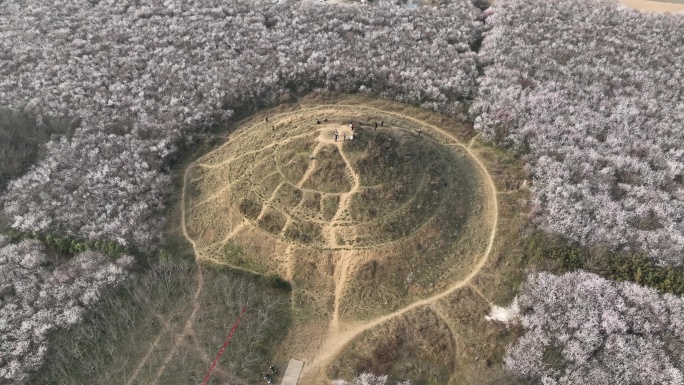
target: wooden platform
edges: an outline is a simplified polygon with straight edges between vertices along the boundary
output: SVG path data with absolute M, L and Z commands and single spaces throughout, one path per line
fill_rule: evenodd
M 297 384 L 304 362 L 292 359 L 289 362 L 281 383 L 281 385 L 297 385 Z

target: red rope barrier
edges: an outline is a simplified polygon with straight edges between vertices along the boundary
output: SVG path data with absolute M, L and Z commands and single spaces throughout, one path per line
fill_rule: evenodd
M 205 385 L 208 381 L 213 370 L 228 344 L 237 328 L 239 323 L 242 316 L 246 311 L 248 307 L 243 307 L 242 310 L 233 326 L 223 346 L 218 353 L 201 385 Z

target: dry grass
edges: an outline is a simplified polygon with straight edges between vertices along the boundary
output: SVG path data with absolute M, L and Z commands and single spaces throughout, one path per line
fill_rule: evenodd
M 392 381 L 410 379 L 416 384 L 526 384 L 523 380 L 515 378 L 504 370 L 502 364 L 505 348 L 516 339 L 521 331 L 516 327 L 508 328 L 502 324 L 486 321 L 484 317 L 490 312 L 490 302 L 502 305 L 510 303 L 522 279 L 523 265 L 521 247 L 524 233 L 528 223 L 525 217 L 528 191 L 523 190 L 511 190 L 499 193 L 499 223 L 496 243 L 487 263 L 470 284 L 428 307 L 423 307 L 375 328 L 359 336 L 349 344 L 328 369 L 328 377 L 333 378 L 347 378 L 364 370 L 369 370 L 377 374 L 390 374 Z M 488 168 L 499 170 L 501 177 L 517 170 L 520 164 L 510 163 L 504 158 L 489 158 Z M 400 351 L 390 358 L 382 355 L 382 349 L 398 339 L 401 341 Z M 432 342 L 435 347 L 428 355 L 422 348 L 428 336 L 440 339 Z M 493 151 L 488 148 L 480 148 L 478 153 Z M 456 348 L 447 350 L 446 343 Z M 509 163 L 508 170 L 501 165 Z M 451 372 L 445 373 L 445 368 L 450 368 Z
M 240 124 L 226 144 L 205 155 L 192 166 L 187 194 L 188 232 L 198 245 L 200 254 L 230 265 L 286 275 L 288 265 L 318 266 L 320 249 L 331 255 L 332 271 L 304 268 L 308 275 L 295 268 L 295 297 L 306 303 L 318 302 L 306 298 L 320 296 L 325 287 L 337 286 L 336 280 L 346 280 L 338 316 L 351 319 L 368 319 L 402 307 L 414 300 L 434 293 L 467 274 L 484 247 L 488 233 L 476 167 L 461 147 L 451 145 L 450 139 L 418 122 L 364 107 L 368 104 L 414 115 L 423 113 L 399 104 L 346 98 L 337 103 L 362 102 L 359 106 L 311 103 L 294 107 L 291 111 L 270 114 L 268 123 L 264 117 L 268 112 Z M 269 269 L 274 253 L 283 254 L 288 245 L 290 254 L 282 264 Z M 451 121 L 447 126 L 461 135 L 471 135 L 469 128 Z M 344 277 L 334 277 L 342 259 L 352 261 Z M 311 292 L 299 293 L 300 288 L 309 287 L 308 281 L 321 283 Z M 334 143 L 332 132 L 337 129 L 340 139 Z M 352 133 L 347 122 L 355 122 L 357 129 Z M 356 177 L 359 182 L 358 191 L 352 193 Z M 225 253 L 226 240 L 234 252 Z M 383 121 L 383 125 L 375 130 L 374 123 Z
M 68 357 L 50 373 L 55 379 L 78 378 L 70 383 L 86 382 L 90 378 L 102 378 L 102 383 L 189 383 L 201 378 L 243 302 L 258 310 L 234 344 L 261 355 L 247 363 L 240 350 L 226 352 L 213 383 L 256 383 L 264 361 L 271 358 L 282 370 L 291 357 L 306 361 L 302 384 L 325 383 L 325 378 L 346 377 L 367 370 L 420 384 L 491 384 L 516 383 L 503 372 L 501 364 L 505 346 L 516 337 L 519 330 L 483 320 L 491 301 L 504 305 L 510 301 L 521 279 L 520 240 L 525 230 L 527 190 L 517 188 L 525 176 L 520 163 L 502 152 L 480 145 L 469 125 L 408 106 L 369 98 L 324 96 L 263 112 L 232 127 L 226 141 L 189 164 L 183 179 L 177 182 L 183 197 L 169 213 L 169 239 L 188 239 L 188 244 L 178 241 L 178 254 L 192 254 L 202 266 L 224 265 L 236 268 L 237 272 L 210 271 L 178 277 L 178 283 L 153 280 L 135 296 L 150 299 L 149 305 L 108 314 L 114 332 L 94 339 L 98 356 L 121 359 L 98 362 L 95 369 L 73 364 Z M 279 274 L 293 283 L 291 294 L 270 291 L 257 276 L 239 278 L 240 270 Z M 330 129 L 347 130 L 350 120 L 361 124 L 353 141 L 333 142 Z M 275 322 L 266 329 L 258 328 L 269 314 Z M 291 314 L 294 322 L 286 336 L 282 335 Z M 386 123 L 375 131 L 374 121 Z M 327 117 L 325 125 L 314 123 Z
M 296 105 L 280 106 L 239 123 L 226 142 L 190 165 L 185 192 L 186 227 L 198 259 L 288 277 L 293 286 L 291 304 L 295 321 L 275 359 L 282 363 L 293 357 L 305 360 L 304 383 L 320 383 L 328 375 L 346 377 L 361 370 L 390 371 L 398 378 L 410 378 L 416 383 L 494 383 L 502 378 L 501 362 L 505 343 L 515 337 L 517 331 L 483 321 L 491 300 L 508 301 L 521 278 L 519 260 L 507 257 L 509 244 L 515 244 L 525 225 L 526 190 L 517 190 L 525 175 L 520 164 L 505 154 L 479 145 L 471 128 L 462 122 L 405 105 L 370 98 L 315 96 Z M 352 141 L 341 141 L 343 133 L 350 137 L 349 121 L 359 122 Z M 333 142 L 333 129 L 340 131 L 340 142 Z M 325 368 L 340 353 L 339 358 L 326 375 Z M 491 204 L 498 189 L 499 208 Z M 374 129 L 375 121 L 385 124 Z
M 225 337 L 241 305 L 248 304 L 252 309 L 218 367 L 213 383 L 255 383 L 267 357 L 282 369 L 290 357 L 306 360 L 303 384 L 317 384 L 327 378 L 346 377 L 367 370 L 420 384 L 516 384 L 501 368 L 504 347 L 516 337 L 520 330 L 485 321 L 491 303 L 508 304 L 522 279 L 521 242 L 526 228 L 527 190 L 518 188 L 526 176 L 520 163 L 503 152 L 479 144 L 470 125 L 411 106 L 358 96 L 315 95 L 300 102 L 261 112 L 227 128 L 226 140 L 189 164 L 187 176 L 175 183 L 184 197 L 169 214 L 169 237 L 177 241 L 178 254 L 191 254 L 202 266 L 219 265 L 286 277 L 294 284 L 290 294 L 268 288 L 258 277 L 223 271 L 192 272 L 149 281 L 132 292 L 128 302 L 114 303 L 102 317 L 112 329 L 100 336 L 99 325 L 85 331 L 87 350 L 65 337 L 61 345 L 65 353 L 46 372 L 44 383 L 146 383 L 174 384 L 198 382 Z M 331 135 L 334 128 L 350 137 L 349 121 L 360 123 L 353 141 L 334 142 Z M 83 350 L 96 359 L 93 365 L 84 365 Z M 291 314 L 294 324 L 280 342 Z M 247 361 L 248 352 L 260 353 Z M 373 122 L 385 122 L 376 131 Z M 495 186 L 488 187 L 490 174 Z
M 523 263 L 519 250 L 528 222 L 526 175 L 520 162 L 506 153 L 490 147 L 482 146 L 476 139 L 472 144 L 472 150 L 487 167 L 496 185 L 499 204 L 499 221 L 496 240 L 489 258 L 472 283 L 428 307 L 422 307 L 386 322 L 356 337 L 337 358 L 327 371 L 327 378 L 347 378 L 364 370 L 369 370 L 379 374 L 391 374 L 391 380 L 410 379 L 416 384 L 524 384 L 523 380 L 514 378 L 501 367 L 506 345 L 514 341 L 520 331 L 516 328 L 509 329 L 502 325 L 485 321 L 484 316 L 489 312 L 491 300 L 498 304 L 507 304 L 512 299 L 521 280 Z M 379 264 L 367 263 L 362 268 L 360 273 L 369 279 L 379 274 Z M 425 353 L 426 340 L 434 348 Z M 377 279 L 376 284 L 387 280 Z M 445 118 L 436 117 L 438 121 Z
M 184 384 L 201 382 L 243 306 L 249 307 L 230 345 L 219 362 L 209 384 L 242 383 L 257 384 L 264 364 L 271 359 L 272 349 L 282 337 L 289 322 L 287 291 L 273 289 L 251 277 L 220 270 L 205 270 L 202 284 L 204 289 L 197 298 L 198 312 L 188 334 L 183 334 L 188 315 L 194 306 L 193 299 L 198 287 L 197 269 L 158 267 L 139 276 L 137 281 L 120 292 L 106 295 L 87 322 L 57 336 L 58 349 L 50 354 L 43 368 L 30 383 L 39 384 Z
M 347 352 L 334 362 L 329 371 L 331 378 L 348 378 L 357 373 L 370 372 L 378 374 L 390 374 L 390 383 L 408 378 L 428 378 L 432 384 L 447 384 L 455 367 L 455 359 L 461 347 L 457 345 L 448 326 L 430 308 L 420 308 L 366 333 L 349 345 Z

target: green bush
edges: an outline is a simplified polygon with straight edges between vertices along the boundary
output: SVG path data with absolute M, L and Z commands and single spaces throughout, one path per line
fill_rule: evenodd
M 85 251 L 98 251 L 106 255 L 111 258 L 117 258 L 126 253 L 131 253 L 127 248 L 115 242 L 106 240 L 82 240 L 65 237 L 59 237 L 48 234 L 36 232 L 22 232 L 15 229 L 8 229 L 5 232 L 11 242 L 15 243 L 25 239 L 34 239 L 40 241 L 51 251 L 63 257 L 70 257 L 78 253 Z
M 631 281 L 647 287 L 651 287 L 663 293 L 671 293 L 677 295 L 684 295 L 684 269 L 669 266 L 665 267 L 658 266 L 645 253 L 622 254 L 600 247 L 589 248 L 570 241 L 558 235 L 552 235 L 537 231 L 528 236 L 524 241 L 524 258 L 526 266 L 559 274 L 580 269 L 598 274 L 606 278 L 618 281 Z

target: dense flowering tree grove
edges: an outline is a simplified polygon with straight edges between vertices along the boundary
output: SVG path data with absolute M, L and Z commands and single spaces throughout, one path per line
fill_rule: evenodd
M 684 15 L 643 14 L 604 0 L 581 1 L 501 0 L 486 11 L 489 30 L 480 51 L 480 58 L 487 69 L 480 81 L 479 94 L 471 110 L 476 117 L 476 128 L 491 140 L 522 152 L 534 181 L 533 197 L 539 223 L 549 230 L 585 243 L 610 245 L 625 251 L 644 250 L 662 264 L 684 265 L 684 120 Z
M 6 199 L 5 209 L 14 216 L 13 228 L 28 231 L 50 231 L 73 237 L 92 239 L 108 238 L 125 245 L 131 240 L 138 245 L 145 245 L 159 229 L 161 222 L 160 217 L 152 215 L 163 208 L 162 196 L 153 188 L 168 184 L 169 176 L 160 172 L 160 157 L 151 155 L 143 142 L 129 137 L 117 137 L 113 134 L 94 132 L 78 140 L 61 139 L 47 143 L 47 157 L 22 178 L 14 181 Z M 32 197 L 29 192 L 38 195 Z
M 41 116 L 70 115 L 83 119 L 72 140 L 48 144 L 48 157 L 21 179 L 12 182 L 4 199 L 4 211 L 14 219 L 14 227 L 26 230 L 43 230 L 89 238 L 103 237 L 145 247 L 159 238 L 160 220 L 152 219 L 160 210 L 170 179 L 162 174 L 167 160 L 183 142 L 215 123 L 231 117 L 235 110 L 270 104 L 288 91 L 301 92 L 318 89 L 348 92 L 371 91 L 396 100 L 421 103 L 426 107 L 453 113 L 464 112 L 462 101 L 473 97 L 476 87 L 476 54 L 469 49 L 480 37 L 483 26 L 479 10 L 466 0 L 438 8 L 426 7 L 417 12 L 395 7 L 334 7 L 295 2 L 279 5 L 249 1 L 42 1 L 20 0 L 0 3 L 0 104 Z
M 96 303 L 103 288 L 116 284 L 125 278 L 127 269 L 133 261 L 132 257 L 124 256 L 112 263 L 101 253 L 89 251 L 81 253 L 66 262 L 60 263 L 48 257 L 45 249 L 40 242 L 31 240 L 24 241 L 17 244 L 10 244 L 5 237 L 0 235 L 0 308 L 0 383 L 22 383 L 26 378 L 28 373 L 39 366 L 47 349 L 47 336 L 50 331 L 80 322 L 86 309 Z
M 67 116 L 81 121 L 71 138 L 56 138 L 47 144 L 45 158 L 23 176 L 11 182 L 0 203 L 14 228 L 93 240 L 107 239 L 144 249 L 159 242 L 165 194 L 170 191 L 169 160 L 214 124 L 231 118 L 235 111 L 273 104 L 281 95 L 317 90 L 374 92 L 395 100 L 420 103 L 425 107 L 456 114 L 465 113 L 462 102 L 473 97 L 476 89 L 477 61 L 469 46 L 479 41 L 483 27 L 479 10 L 466 0 L 442 7 L 408 11 L 395 6 L 377 7 L 330 7 L 298 2 L 279 5 L 250 1 L 59 1 L 12 0 L 0 2 L 0 105 L 32 115 L 40 122 L 48 117 Z M 0 266 L 10 279 L 3 289 L 16 294 L 2 299 L 0 377 L 19 382 L 39 364 L 45 351 L 44 337 L 48 330 L 78 322 L 84 308 L 106 282 L 112 283 L 122 277 L 121 266 L 103 263 L 100 253 L 83 253 L 55 271 L 40 266 L 46 258 L 38 242 L 25 242 L 18 245 L 2 245 Z M 42 296 L 58 295 L 60 299 L 43 303 Z M 16 288 L 28 283 L 30 291 Z
M 352 379 L 351 382 L 345 380 L 339 379 L 333 381 L 331 385 L 387 385 L 388 377 L 387 375 L 375 375 L 371 373 L 362 373 Z M 406 380 L 406 381 L 397 382 L 396 385 L 411 385 L 410 381 Z
M 519 293 L 518 301 L 522 314 L 522 325 L 526 333 L 508 350 L 505 365 L 520 375 L 540 381 L 544 384 L 590 384 L 594 385 L 627 384 L 680 385 L 684 383 L 684 299 L 670 294 L 660 295 L 654 290 L 628 282 L 616 283 L 590 273 L 580 271 L 557 276 L 547 273 L 530 274 Z
M 39 122 L 64 115 L 81 121 L 73 135 L 49 141 L 42 160 L 21 177 L 9 183 L 0 205 L 14 228 L 90 240 L 105 239 L 146 249 L 160 241 L 165 197 L 171 187 L 168 169 L 171 160 L 216 124 L 247 110 L 272 104 L 288 94 L 312 91 L 369 92 L 454 115 L 463 115 L 468 102 L 475 125 L 489 140 L 522 153 L 532 178 L 536 219 L 543 227 L 587 244 L 607 244 L 622 250 L 646 250 L 659 264 L 684 265 L 684 16 L 641 14 L 605 0 L 499 0 L 483 14 L 468 0 L 458 0 L 442 6 L 408 10 L 388 4 L 377 6 L 325 6 L 301 1 L 282 4 L 240 0 L 124 0 L 76 1 L 0 0 L 0 106 L 28 113 Z M 519 297 L 525 334 L 509 352 L 505 364 L 517 373 L 550 384 L 602 383 L 684 384 L 684 300 L 627 283 L 616 284 L 583 272 L 558 276 L 542 273 L 530 276 Z M 39 241 L 12 243 L 0 236 L 0 379 L 18 383 L 43 360 L 47 332 L 78 322 L 103 288 L 123 280 L 130 256 L 109 263 L 99 252 L 83 252 L 65 263 L 51 260 Z M 385 384 L 388 377 L 362 373 L 352 384 Z M 480 54 L 473 51 L 487 29 Z

